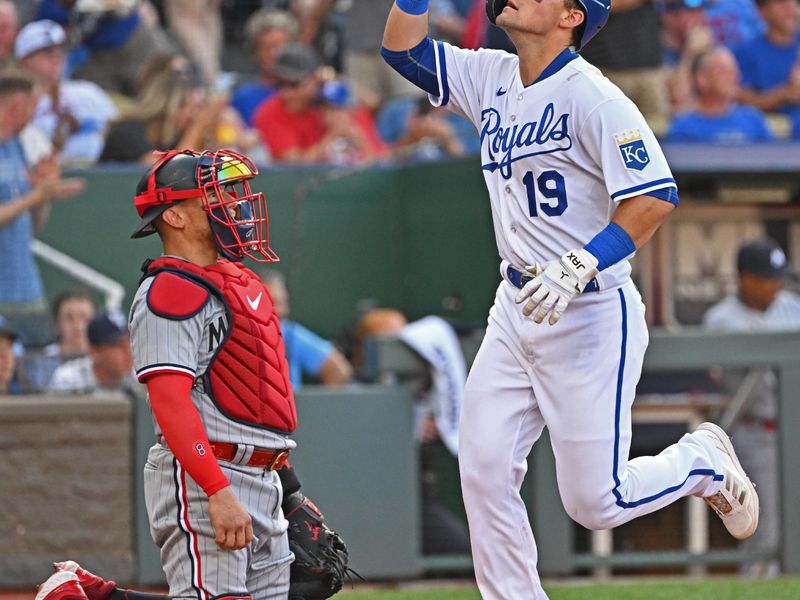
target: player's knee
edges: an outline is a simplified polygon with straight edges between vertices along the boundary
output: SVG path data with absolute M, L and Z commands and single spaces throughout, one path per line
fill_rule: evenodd
M 589 530 L 602 530 L 616 526 L 615 518 L 617 511 L 611 495 L 606 493 L 601 494 L 590 491 L 580 491 L 566 496 L 562 495 L 563 503 L 568 516 L 579 524 Z

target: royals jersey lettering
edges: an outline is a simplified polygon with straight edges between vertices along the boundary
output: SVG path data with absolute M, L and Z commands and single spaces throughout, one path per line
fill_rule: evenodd
M 431 100 L 469 118 L 480 132 L 482 169 L 489 193 L 498 250 L 501 258 L 516 267 L 553 260 L 572 248 L 585 246 L 609 221 L 619 201 L 676 185 L 664 156 L 649 126 L 633 103 L 592 65 L 570 50 L 565 50 L 530 87 L 521 84 L 518 56 L 493 50 L 471 51 L 436 42 L 436 60 L 441 94 Z M 630 265 L 623 260 L 597 275 L 601 289 L 619 286 L 629 278 Z

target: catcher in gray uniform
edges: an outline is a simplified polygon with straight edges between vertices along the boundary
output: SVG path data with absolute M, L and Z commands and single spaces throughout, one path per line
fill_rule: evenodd
M 198 152 L 188 150 L 163 153 L 138 184 L 134 202 L 141 220 L 132 237 L 138 238 L 157 232 L 163 244 L 163 255 L 143 265 L 144 274 L 130 311 L 131 341 L 137 377 L 147 386 L 149 402 L 155 419 L 157 442 L 150 450 L 145 468 L 145 496 L 152 536 L 159 548 L 171 598 L 222 599 L 324 599 L 339 590 L 346 572 L 347 552 L 340 538 L 325 526 L 321 513 L 299 491 L 300 485 L 286 461 L 295 444 L 290 437 L 296 426 L 296 412 L 282 337 L 269 293 L 258 276 L 240 263 L 246 256 L 260 263 L 278 260 L 268 243 L 265 195 L 251 191 L 249 181 L 259 173 L 249 158 L 232 151 Z M 42 600 L 84 600 L 154 598 L 143 593 L 121 590 L 69 561 L 55 565 L 57 572 L 39 589 Z

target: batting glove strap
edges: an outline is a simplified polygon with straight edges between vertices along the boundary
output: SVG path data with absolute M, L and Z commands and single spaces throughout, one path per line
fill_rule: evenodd
M 584 249 L 567 251 L 559 260 L 547 264 L 543 272 L 525 285 L 514 300 L 519 304 L 525 302 L 522 312 L 527 317 L 533 315 L 534 322 L 542 323 L 549 314 L 548 324 L 554 325 L 559 319 L 574 296 L 582 292 L 585 287 L 598 273 L 598 259 Z

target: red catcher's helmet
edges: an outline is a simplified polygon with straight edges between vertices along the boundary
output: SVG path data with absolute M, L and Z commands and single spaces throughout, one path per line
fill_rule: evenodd
M 264 193 L 252 193 L 249 182 L 259 171 L 249 158 L 231 150 L 206 151 L 174 150 L 160 154 L 160 158 L 142 178 L 137 186 L 134 203 L 141 220 L 131 237 L 140 238 L 156 232 L 153 221 L 174 203 L 193 198 L 200 198 L 208 217 L 215 243 L 221 255 L 230 260 L 240 261 L 246 256 L 258 262 L 274 262 L 280 260 L 269 246 L 267 208 Z

